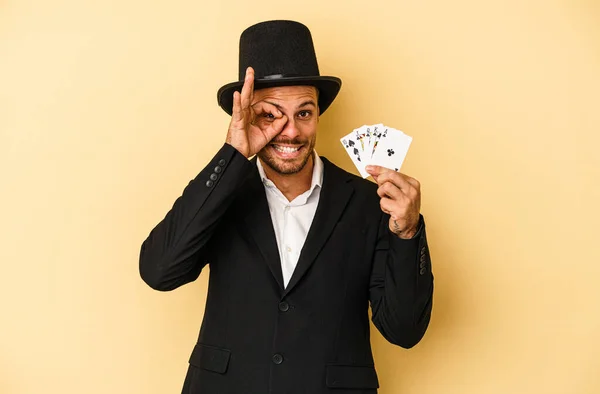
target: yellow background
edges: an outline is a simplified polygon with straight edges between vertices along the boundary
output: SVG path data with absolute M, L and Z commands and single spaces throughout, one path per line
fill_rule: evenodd
M 216 104 L 216 90 L 236 78 L 239 32 L 255 22 L 273 18 L 300 19 L 312 29 L 322 74 L 340 76 L 344 82 L 339 98 L 321 119 L 317 151 L 355 173 L 338 139 L 358 125 L 382 122 L 415 137 L 402 171 L 420 179 L 436 280 L 434 311 L 429 331 L 418 346 L 409 351 L 387 344 L 377 332 L 372 335 L 382 394 L 496 394 L 515 393 L 600 394 L 600 254 L 599 249 L 600 153 L 600 4 L 593 0 L 322 1 L 286 2 L 152 1 L 0 0 L 0 186 L 1 190 L 0 393 L 179 393 L 203 312 L 207 277 L 205 271 L 197 282 L 170 293 L 154 292 L 139 280 L 137 262 L 140 243 L 223 142 L 229 119 Z

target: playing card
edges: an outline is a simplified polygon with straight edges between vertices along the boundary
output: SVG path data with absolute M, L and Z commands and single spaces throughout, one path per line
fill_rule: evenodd
M 367 126 L 366 134 L 367 138 L 367 142 L 365 150 L 366 158 L 369 162 L 371 160 L 374 152 L 375 142 L 377 137 L 376 136 L 380 133 L 384 126 L 383 124 L 374 124 L 376 125 Z
M 388 128 L 388 127 L 381 124 L 378 124 L 376 130 L 375 128 L 372 136 L 371 151 L 371 159 L 372 159 L 379 145 L 379 141 L 387 136 Z
M 363 157 L 364 153 L 362 148 L 361 141 L 364 137 L 355 129 L 350 133 L 340 139 L 341 142 L 354 164 L 357 168 L 362 177 L 365 178 L 369 176 L 365 169 L 366 165 L 368 164 Z
M 363 179 L 369 176 L 365 169 L 367 165 L 371 164 L 378 165 L 398 171 L 400 170 L 413 138 L 400 131 L 381 124 L 375 124 L 373 125 L 364 125 L 354 130 L 340 140 Z
M 390 128 L 385 128 L 377 142 L 377 146 L 374 152 L 369 164 L 377 165 L 392 169 L 395 171 L 399 171 L 402 165 L 413 138 L 398 130 Z
M 366 143 L 367 138 L 366 133 L 366 126 L 361 126 L 360 128 L 353 130 L 355 137 L 356 141 L 358 142 L 359 148 L 361 152 L 362 153 L 366 152 L 365 148 L 367 141 Z

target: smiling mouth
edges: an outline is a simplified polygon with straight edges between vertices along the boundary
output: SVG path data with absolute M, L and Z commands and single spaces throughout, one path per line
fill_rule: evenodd
M 299 151 L 302 147 L 303 146 L 295 147 L 285 146 L 272 144 L 273 148 L 278 151 L 284 153 L 293 153 Z

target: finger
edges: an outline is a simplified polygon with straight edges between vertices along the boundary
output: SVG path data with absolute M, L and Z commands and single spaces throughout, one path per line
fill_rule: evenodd
M 366 167 L 366 171 L 371 174 L 378 184 L 381 184 L 392 179 L 396 179 L 398 182 L 397 186 L 402 187 L 402 184 L 405 184 L 404 180 L 416 189 L 420 189 L 420 185 L 419 181 L 411 177 L 388 168 L 380 166 L 374 165 L 370 165 Z M 385 177 L 380 179 L 378 175 L 383 175 L 386 174 L 392 178 Z M 398 174 L 399 178 L 396 177 L 392 174 Z
M 248 67 L 246 71 L 244 83 L 241 93 L 241 104 L 242 110 L 247 109 L 250 105 L 254 87 L 254 71 L 252 67 Z
M 381 166 L 374 165 L 370 165 L 366 167 L 367 172 L 371 174 L 376 182 L 380 185 L 384 183 L 390 179 L 382 177 L 383 175 L 396 172 L 394 170 Z
M 405 176 L 407 180 L 415 189 L 420 190 L 420 182 L 416 179 L 409 176 Z
M 276 118 L 281 118 L 283 115 L 281 111 L 275 106 L 269 103 L 262 101 L 260 101 L 252 105 L 252 108 L 255 114 L 260 116 L 261 115 L 266 115 L 270 114 L 274 116 Z
M 380 205 L 383 212 L 395 218 L 399 215 L 397 213 L 398 209 L 398 203 L 390 198 L 384 197 L 380 199 Z
M 233 102 L 232 117 L 234 121 L 240 121 L 243 117 L 242 113 L 241 104 L 241 96 L 239 92 L 235 91 L 233 95 Z
M 392 170 L 384 172 L 378 177 L 378 184 L 380 185 L 386 182 L 391 182 L 397 187 L 405 194 L 412 194 L 415 192 L 415 188 L 413 186 L 408 180 L 406 175 L 397 172 Z
M 391 182 L 386 182 L 379 186 L 377 190 L 378 195 L 382 198 L 386 197 L 395 200 L 401 200 L 407 197 L 396 185 Z
M 380 199 L 380 204 L 381 210 L 385 213 L 389 215 L 390 214 L 391 202 L 390 204 L 391 200 L 388 198 L 385 197 Z
M 404 217 L 403 210 L 400 204 L 396 201 L 386 197 L 385 197 L 380 200 L 380 205 L 383 212 L 391 216 L 392 220 L 397 220 L 400 224 L 406 222 L 400 218 Z
M 250 91 L 249 104 L 251 104 L 253 102 L 254 98 L 255 80 L 255 73 L 253 68 L 251 67 L 249 67 L 251 71 L 252 77 L 251 76 Z
M 392 171 L 392 170 L 381 166 L 375 165 L 367 165 L 365 169 L 375 179 L 380 175 L 388 171 Z

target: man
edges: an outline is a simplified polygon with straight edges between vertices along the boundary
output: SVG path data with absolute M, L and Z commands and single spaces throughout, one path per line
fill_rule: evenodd
M 370 301 L 374 325 L 388 341 L 408 349 L 418 343 L 428 327 L 432 305 L 433 279 L 420 204 L 419 183 L 414 179 L 385 168 L 375 167 L 368 169 L 377 185 L 348 173 L 314 152 L 318 121 L 338 93 L 342 82 L 338 78 L 320 76 L 310 32 L 304 25 L 289 21 L 272 21 L 256 24 L 243 32 L 240 41 L 240 80 L 218 90 L 218 102 L 232 117 L 224 146 L 182 193 L 164 219 L 155 227 L 141 247 L 140 272 L 144 281 L 154 289 L 168 291 L 195 280 L 205 265 L 211 266 L 207 302 L 199 339 L 191 354 L 183 394 L 287 394 L 304 393 L 375 394 L 379 386 L 370 346 L 368 311 Z

